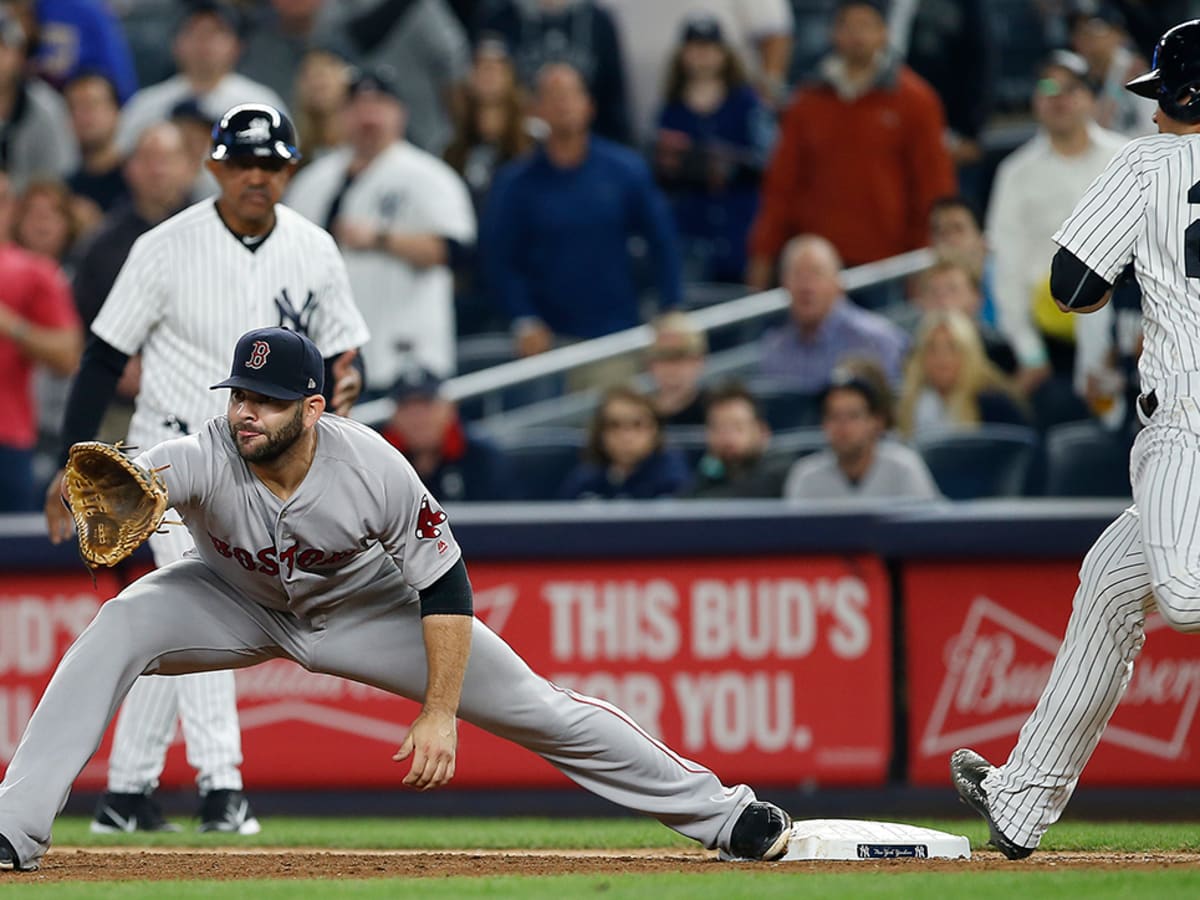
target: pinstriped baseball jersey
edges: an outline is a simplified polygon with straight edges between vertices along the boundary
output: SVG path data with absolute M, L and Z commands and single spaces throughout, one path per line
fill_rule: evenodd
M 1140 382 L 1147 393 L 1173 374 L 1200 371 L 1200 179 L 1200 135 L 1159 134 L 1135 140 L 1125 147 L 1094 182 L 1053 239 L 1110 282 L 1132 261 L 1143 293 L 1144 348 L 1139 363 Z
M 139 466 L 160 468 L 171 503 L 185 522 L 196 544 L 195 553 L 226 582 L 264 606 L 305 616 L 361 593 L 390 589 L 398 601 L 416 601 L 418 589 L 429 587 L 462 556 L 443 513 L 405 458 L 375 431 L 352 420 L 327 414 L 316 425 L 317 444 L 313 463 L 297 491 L 286 501 L 279 500 L 249 469 L 232 441 L 226 416 L 208 420 L 197 433 L 164 442 L 137 457 Z M 229 392 L 217 391 L 224 402 Z
M 246 330 L 278 324 L 308 334 L 325 358 L 364 345 L 370 334 L 353 300 L 343 260 L 329 234 L 281 204 L 276 206 L 275 228 L 253 249 L 231 232 L 217 214 L 214 200 L 205 200 L 178 213 L 138 239 L 91 328 L 96 335 L 125 354 L 142 353 L 141 387 L 129 433 L 130 442 L 147 448 L 180 432 L 170 421 L 194 431 L 210 418 L 224 413 L 225 395 L 207 389 L 227 375 L 231 349 Z

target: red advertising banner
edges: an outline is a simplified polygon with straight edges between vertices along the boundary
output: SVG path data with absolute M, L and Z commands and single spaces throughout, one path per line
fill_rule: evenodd
M 619 704 L 644 728 L 682 754 L 712 767 L 724 780 L 783 785 L 804 783 L 879 784 L 885 778 L 891 749 L 891 599 L 885 567 L 873 557 L 830 557 L 581 562 L 546 564 L 474 564 L 470 568 L 478 616 L 510 643 L 536 670 L 558 684 Z M 288 661 L 274 661 L 236 672 L 245 761 L 242 771 L 250 788 L 395 786 L 407 769 L 390 761 L 418 707 L 374 688 L 308 672 Z M 548 764 L 519 747 L 466 725 L 461 727 L 456 787 L 556 786 L 569 783 Z M 177 735 L 162 779 L 165 786 L 187 786 L 194 778 Z M 103 786 L 108 740 L 76 785 L 94 789 Z M 37 665 L 35 698 L 49 678 L 58 657 L 46 657 Z M 7 729 L 18 734 L 30 707 L 9 714 Z M 64 651 L 70 636 L 63 629 L 58 652 Z M 0 670 L 0 698 L 10 685 Z M 0 622 L 4 621 L 6 596 L 0 594 Z
M 948 784 L 948 757 L 956 747 L 970 746 L 998 764 L 1007 759 L 1020 729 L 1042 692 L 1066 627 L 1078 578 L 1078 562 L 913 563 L 904 567 L 905 622 L 910 714 L 909 779 L 918 784 Z M 1194 715 L 1200 695 L 1200 641 L 1169 629 L 1156 613 L 1146 617 L 1147 640 L 1136 662 L 1131 684 L 1083 775 L 1083 783 L 1139 786 L 1200 784 L 1200 728 Z

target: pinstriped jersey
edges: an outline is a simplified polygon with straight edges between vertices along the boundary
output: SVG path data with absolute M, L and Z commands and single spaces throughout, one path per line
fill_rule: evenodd
M 289 208 L 277 204 L 275 228 L 253 248 L 249 247 L 220 220 L 213 200 L 205 200 L 180 212 L 137 239 L 92 327 L 93 333 L 125 354 L 142 353 L 141 385 L 129 434 L 129 442 L 146 447 L 184 431 L 198 430 L 208 418 L 225 413 L 227 394 L 208 389 L 228 375 L 233 348 L 244 331 L 277 324 L 309 335 L 325 358 L 365 344 L 370 334 L 352 298 L 344 263 L 330 235 Z
M 1078 258 L 1110 283 L 1131 261 L 1142 292 L 1144 347 L 1139 363 L 1140 384 L 1148 392 L 1173 375 L 1200 371 L 1200 135 L 1160 134 L 1137 139 L 1121 150 L 1091 186 L 1053 240 Z

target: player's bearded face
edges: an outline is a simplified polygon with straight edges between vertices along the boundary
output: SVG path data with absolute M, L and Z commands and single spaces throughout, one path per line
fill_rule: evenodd
M 241 457 L 249 463 L 266 463 L 275 460 L 289 450 L 303 432 L 304 405 L 302 401 L 292 403 L 291 414 L 266 412 L 249 421 L 238 413 L 239 405 L 232 402 L 228 419 L 231 436 Z

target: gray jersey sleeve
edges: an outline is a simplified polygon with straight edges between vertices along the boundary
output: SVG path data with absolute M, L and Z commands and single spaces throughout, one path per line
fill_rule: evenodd
M 1053 238 L 1057 244 L 1070 252 L 1108 282 L 1112 283 L 1121 270 L 1132 260 L 1134 246 L 1141 233 L 1148 196 L 1139 173 L 1140 142 L 1133 142 L 1116 155 L 1106 168 L 1093 182 L 1074 210 Z
M 451 568 L 461 557 L 461 551 L 451 531 L 446 514 L 406 460 L 397 452 L 393 452 L 385 479 L 385 496 L 382 502 L 386 523 L 377 536 L 381 544 L 400 566 L 407 582 L 418 590 L 429 587 Z
M 161 443 L 139 455 L 133 462 L 146 469 L 162 469 L 157 473 L 162 479 L 168 491 L 169 506 L 186 516 L 189 511 L 200 508 L 209 492 L 208 485 L 211 481 L 207 476 L 214 463 L 212 448 L 204 446 L 207 433 L 207 428 L 203 432 L 172 439 Z

